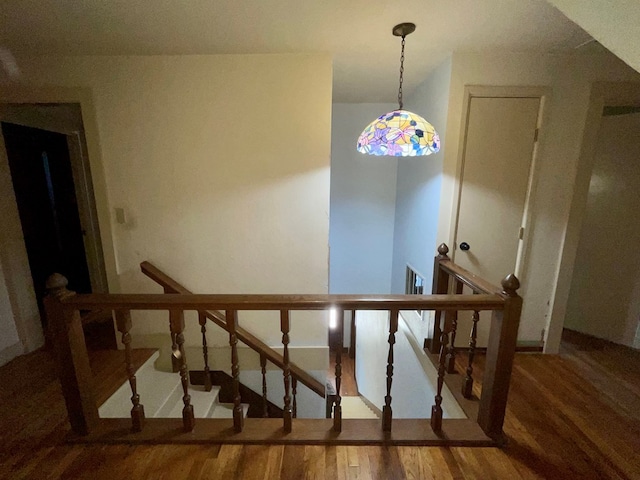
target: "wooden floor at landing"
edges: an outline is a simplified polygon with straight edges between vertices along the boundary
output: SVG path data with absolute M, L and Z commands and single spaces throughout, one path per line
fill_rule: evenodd
M 64 442 L 68 427 L 64 405 L 50 356 L 45 350 L 19 358 L 0 369 L 0 478 L 14 479 L 27 478 L 153 479 L 302 478 L 332 479 L 361 478 L 399 479 L 410 478 L 518 479 L 523 478 L 564 479 L 619 478 L 640 479 L 640 353 L 603 343 L 590 343 L 581 338 L 567 338 L 563 344 L 563 355 L 517 354 L 505 428 L 510 441 L 506 448 L 366 447 L 192 445 L 129 446 L 125 445 L 69 445 Z M 92 356 L 92 366 L 97 377 L 98 396 L 103 400 L 123 380 L 121 352 L 94 352 Z M 136 351 L 137 362 L 141 363 L 149 352 Z M 481 375 L 481 358 L 476 372 Z

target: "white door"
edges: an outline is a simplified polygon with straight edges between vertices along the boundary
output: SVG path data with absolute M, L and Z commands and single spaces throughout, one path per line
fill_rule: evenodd
M 456 263 L 496 285 L 508 274 L 515 272 L 518 253 L 523 232 L 522 227 L 540 108 L 540 97 L 514 98 L 472 97 L 469 101 L 468 119 L 463 161 L 454 250 L 453 255 Z M 456 338 L 456 346 L 464 346 L 468 341 L 468 334 L 470 327 L 469 316 L 460 314 L 459 333 Z M 479 326 L 478 345 L 486 345 L 490 317 L 488 313 L 482 315 Z

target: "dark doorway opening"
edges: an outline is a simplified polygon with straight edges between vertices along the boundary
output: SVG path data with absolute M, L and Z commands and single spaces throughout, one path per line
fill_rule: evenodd
M 69 280 L 68 288 L 78 293 L 91 293 L 92 291 L 83 237 L 85 233 L 81 225 L 66 135 L 39 129 L 3 122 L 2 127 L 13 185 L 32 277 L 43 329 L 47 331 L 46 318 L 43 307 L 46 280 L 51 273 L 59 272 Z M 89 348 L 115 348 L 115 333 L 110 316 L 101 322 L 84 325 Z

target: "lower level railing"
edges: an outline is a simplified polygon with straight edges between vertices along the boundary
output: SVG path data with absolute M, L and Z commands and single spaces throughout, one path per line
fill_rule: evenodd
M 503 425 L 522 300 L 517 294 L 518 283 L 516 277 L 508 276 L 499 288 L 480 281 L 470 274 L 447 260 L 445 247 L 441 245 L 436 262 L 435 291 L 443 290 L 447 275 L 483 291 L 471 295 L 438 293 L 430 295 L 230 295 L 172 294 L 106 294 L 76 295 L 61 284 L 44 300 L 56 351 L 63 392 L 72 429 L 82 441 L 127 442 L 307 443 L 324 444 L 355 444 L 378 443 L 405 444 L 456 444 L 483 445 L 498 444 L 503 441 Z M 342 351 L 336 351 L 336 390 L 331 407 L 332 419 L 294 419 L 295 402 L 292 397 L 291 361 L 289 351 L 292 311 L 337 309 L 340 322 L 345 310 L 389 310 L 387 367 L 380 375 L 387 378 L 381 424 L 376 420 L 342 419 L 341 399 Z M 423 401 L 432 403 L 431 420 L 393 419 L 393 383 L 394 369 L 403 367 L 393 361 L 400 310 L 435 310 L 437 320 L 444 315 L 454 318 L 458 311 L 492 311 L 491 330 L 477 419 L 444 419 L 442 405 L 445 376 L 448 369 L 447 356 L 455 354 L 450 338 L 453 322 L 437 322 L 429 347 L 439 355 L 436 397 Z M 238 319 L 242 311 L 279 311 L 283 354 L 283 419 L 244 418 L 239 390 Z M 196 419 L 189 391 L 188 370 L 185 353 L 185 311 L 224 311 L 231 353 L 230 366 L 234 392 L 233 419 Z M 146 419 L 144 409 L 144 392 L 138 392 L 135 371 L 131 359 L 131 312 L 137 310 L 163 310 L 169 312 L 171 337 L 174 341 L 174 357 L 179 360 L 178 374 L 181 380 L 183 408 L 181 425 L 172 419 Z M 125 366 L 130 384 L 132 405 L 130 419 L 100 419 L 93 389 L 93 380 L 83 334 L 80 311 L 113 310 L 124 348 Z M 472 384 L 473 357 L 470 353 L 466 384 Z

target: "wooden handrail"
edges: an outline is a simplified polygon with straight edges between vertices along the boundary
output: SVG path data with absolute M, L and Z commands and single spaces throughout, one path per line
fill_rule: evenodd
M 478 423 L 486 434 L 498 442 L 504 442 L 503 424 L 522 307 L 522 299 L 517 293 L 521 283 L 513 273 L 508 275 L 502 280 L 500 288 L 452 262 L 448 256 L 449 250 L 445 243 L 438 246 L 438 255 L 434 258 L 433 296 L 449 293 L 452 278 L 457 292 L 461 291 L 460 283 L 468 286 L 476 293 L 475 297 L 482 297 L 488 294 L 501 299 L 503 303 L 502 308 L 494 308 L 492 314 L 489 341 L 487 352 L 483 388 L 478 415 Z M 437 308 L 430 338 L 425 342 L 431 353 L 440 353 L 440 365 L 447 346 L 449 334 L 455 331 L 454 318 L 448 315 L 441 315 L 445 308 Z M 472 367 L 476 331 L 472 330 L 470 343 L 471 353 L 468 369 Z M 475 319 L 473 329 L 477 329 L 478 311 L 474 311 Z M 451 346 L 451 351 L 455 352 L 455 347 Z M 463 298 L 462 294 L 455 297 Z
M 504 444 L 503 426 L 523 298 L 516 293 L 520 285 L 515 275 L 507 275 L 502 281 L 500 291 L 449 262 L 447 245 L 440 245 L 434 267 L 434 295 L 426 296 L 409 295 L 405 296 L 383 295 L 366 296 L 342 295 L 194 295 L 173 280 L 164 285 L 165 293 L 180 290 L 186 292 L 145 295 L 78 295 L 66 290 L 66 279 L 53 276 L 47 282 L 49 293 L 45 300 L 46 313 L 53 336 L 63 394 L 74 433 L 104 440 L 106 431 L 123 441 L 167 439 L 168 431 L 175 438 L 176 427 L 174 419 L 148 419 L 142 432 L 137 431 L 138 420 L 132 412 L 132 432 L 122 422 L 99 418 L 92 386 L 91 371 L 80 316 L 80 310 L 169 310 L 173 349 L 179 356 L 184 409 L 180 440 L 192 441 L 195 421 L 186 376 L 187 367 L 184 352 L 184 311 L 198 311 L 202 326 L 204 311 L 229 333 L 229 342 L 232 349 L 232 374 L 237 381 L 239 373 L 236 344 L 241 339 L 273 363 L 284 368 L 285 396 L 289 397 L 289 375 L 307 386 L 319 383 L 237 325 L 236 316 L 239 310 L 280 310 L 283 345 L 288 348 L 289 311 L 336 308 L 340 310 L 388 310 L 392 312 L 389 326 L 386 409 L 381 434 L 363 430 L 357 420 L 341 420 L 339 390 L 335 398 L 335 413 L 329 433 L 327 421 L 316 419 L 301 423 L 305 427 L 295 431 L 287 423 L 274 426 L 265 419 L 252 419 L 251 428 L 243 429 L 242 411 L 237 388 L 234 399 L 234 428 L 230 429 L 226 420 L 204 418 L 202 434 L 210 441 L 220 439 L 254 443 L 258 437 L 266 442 L 303 443 L 307 441 L 326 443 L 342 442 L 346 444 L 368 442 L 375 437 L 384 443 L 411 442 L 426 444 L 452 445 L 460 441 L 486 445 Z M 487 349 L 477 421 L 444 419 L 441 415 L 442 389 L 447 377 L 446 358 L 451 328 L 446 321 L 440 330 L 440 316 L 436 316 L 439 350 L 438 388 L 429 429 L 419 420 L 410 420 L 413 430 L 389 438 L 392 416 L 391 382 L 394 367 L 393 348 L 397 326 L 397 311 L 407 309 L 435 310 L 436 314 L 461 310 L 492 310 L 491 331 Z M 453 294 L 448 294 L 451 277 L 470 286 L 479 294 L 460 296 L 458 284 Z M 125 352 L 130 339 L 127 334 L 130 328 L 121 313 L 119 329 L 124 334 Z M 138 394 L 134 379 L 129 372 L 134 404 Z M 336 378 L 339 385 L 341 364 L 339 355 L 336 361 Z M 285 399 L 293 419 L 295 408 Z M 314 391 L 324 396 L 324 386 Z M 409 424 L 396 420 L 405 430 Z M 130 361 L 125 361 L 128 371 L 132 368 Z M 148 271 L 153 265 L 143 265 Z M 471 331 L 471 344 L 475 338 Z
M 493 294 L 501 296 L 505 296 L 502 288 L 495 285 L 487 281 L 475 274 L 454 263 L 448 259 L 440 260 L 440 267 L 452 277 L 466 285 L 476 292 L 487 294 Z
M 449 293 L 452 278 L 458 289 L 455 294 L 458 293 L 460 285 L 467 285 L 477 297 L 484 295 L 491 295 L 500 298 L 504 301 L 510 296 L 504 289 L 489 282 L 477 275 L 452 262 L 448 256 L 449 248 L 443 243 L 437 248 L 438 254 L 434 260 L 434 268 L 432 294 L 439 295 Z M 446 309 L 437 308 L 435 312 L 435 318 L 429 338 L 425 339 L 425 345 L 431 353 L 438 354 L 441 346 L 440 339 L 444 327 L 445 331 L 452 321 L 451 313 L 443 314 Z M 457 299 L 462 296 L 456 295 Z
M 366 297 L 355 295 L 240 295 L 192 294 L 187 297 L 181 294 L 78 294 L 61 301 L 77 309 L 88 310 L 104 308 L 114 309 L 121 308 L 148 310 L 162 310 L 177 309 L 201 311 L 222 309 L 237 310 L 324 310 L 334 307 L 346 310 L 435 310 L 503 310 L 505 301 L 498 295 L 413 295 L 374 295 Z
M 148 261 L 144 261 L 140 265 L 142 273 L 163 287 L 166 294 L 174 293 L 175 294 L 194 294 L 181 284 L 163 272 Z M 210 311 L 206 313 L 208 317 L 222 328 L 226 329 L 226 321 L 225 314 L 221 311 Z
M 239 326 L 236 326 L 235 332 L 239 340 L 258 353 L 280 369 L 284 369 L 284 360 L 283 356 L 246 330 Z M 146 261 L 141 263 L 141 271 L 147 276 L 163 287 L 167 291 L 183 295 L 193 295 L 191 291 L 173 279 L 149 262 Z M 291 362 L 290 367 L 292 377 L 320 396 L 325 398 L 325 385 L 317 380 L 300 367 Z M 222 328 L 228 331 L 225 314 L 217 310 L 208 309 L 201 311 L 206 317 Z

